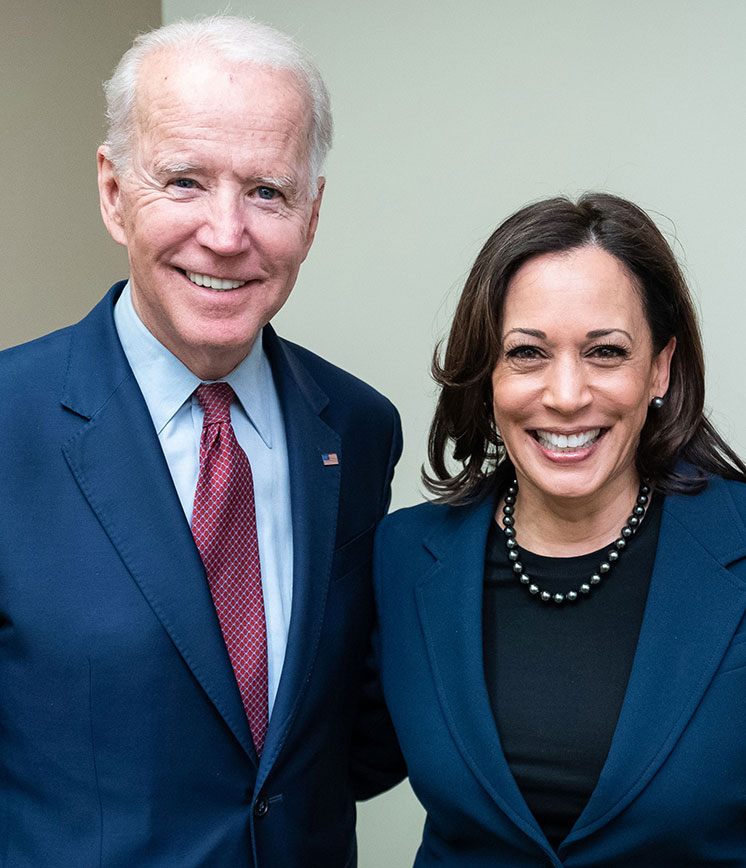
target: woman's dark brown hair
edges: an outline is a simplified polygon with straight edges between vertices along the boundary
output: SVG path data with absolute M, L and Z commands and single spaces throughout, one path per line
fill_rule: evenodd
M 503 484 L 513 470 L 493 418 L 491 377 L 500 353 L 503 305 L 510 281 L 520 266 L 533 256 L 595 245 L 622 261 L 638 286 L 656 354 L 675 336 L 677 343 L 671 364 L 670 381 L 663 409 L 650 409 L 640 436 L 636 459 L 638 474 L 664 493 L 695 493 L 704 487 L 709 474 L 746 481 L 746 466 L 722 439 L 704 415 L 704 362 L 700 333 L 689 290 L 670 246 L 648 215 L 633 203 L 610 194 L 586 193 L 576 203 L 562 196 L 526 206 L 502 223 L 483 246 L 467 280 L 457 308 L 442 362 L 439 344 L 433 360 L 433 375 L 441 390 L 430 434 L 428 451 L 432 474 L 422 471 L 425 484 L 440 502 L 464 503 L 487 494 Z M 455 473 L 448 467 L 449 451 L 462 468 Z

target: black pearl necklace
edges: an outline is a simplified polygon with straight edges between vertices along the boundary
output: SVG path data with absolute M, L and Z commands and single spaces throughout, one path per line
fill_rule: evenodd
M 581 584 L 579 588 L 562 593 L 551 593 L 538 585 L 524 572 L 516 539 L 514 512 L 518 486 L 515 478 L 508 488 L 504 499 L 503 514 L 504 537 L 513 571 L 530 594 L 545 602 L 552 601 L 559 605 L 567 601 L 574 602 L 582 595 L 587 595 L 602 582 L 602 577 L 606 577 L 640 524 L 644 516 L 649 502 L 650 488 L 645 482 L 641 483 L 634 507 L 623 528 L 596 572 L 592 574 L 587 582 Z

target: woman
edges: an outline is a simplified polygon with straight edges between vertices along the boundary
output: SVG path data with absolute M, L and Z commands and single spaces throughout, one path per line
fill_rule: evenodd
M 562 197 L 526 207 L 501 224 L 480 252 L 459 302 L 443 363 L 433 364 L 441 393 L 430 437 L 432 503 L 394 513 L 380 527 L 376 549 L 382 683 L 415 791 L 429 813 L 416 866 L 564 866 L 660 868 L 746 864 L 746 468 L 703 416 L 704 382 L 702 350 L 693 306 L 675 257 L 650 218 L 634 204 L 609 195 L 587 194 L 576 204 Z

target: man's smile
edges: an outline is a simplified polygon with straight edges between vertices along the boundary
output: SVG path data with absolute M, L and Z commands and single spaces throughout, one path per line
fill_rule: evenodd
M 214 290 L 223 291 L 236 289 L 246 284 L 249 281 L 239 281 L 220 278 L 188 271 L 183 272 L 190 281 L 198 286 Z

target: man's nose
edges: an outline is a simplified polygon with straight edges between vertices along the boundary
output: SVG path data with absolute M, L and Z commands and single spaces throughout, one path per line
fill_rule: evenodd
M 547 369 L 544 384 L 542 399 L 545 406 L 564 415 L 570 415 L 588 406 L 592 400 L 592 395 L 588 375 L 582 360 L 574 358 L 554 360 Z
M 248 246 L 248 230 L 246 209 L 241 197 L 228 194 L 218 194 L 213 197 L 208 206 L 206 215 L 197 233 L 197 239 L 201 245 L 222 256 L 232 256 L 244 252 Z

